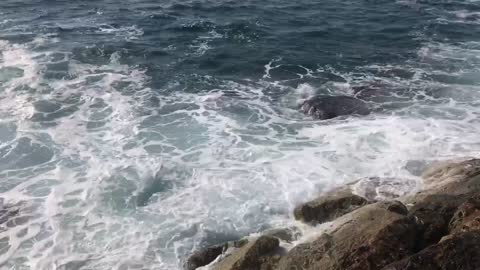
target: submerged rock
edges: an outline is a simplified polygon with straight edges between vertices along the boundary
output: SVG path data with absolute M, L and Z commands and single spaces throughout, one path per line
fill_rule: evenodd
M 396 200 L 391 202 L 380 202 L 364 206 L 338 219 L 331 230 L 322 235 L 312 242 L 297 245 L 280 260 L 278 269 L 285 270 L 299 269 L 308 270 L 329 270 L 378 269 L 412 254 L 415 246 L 415 238 L 418 226 L 414 218 L 406 216 L 407 210 L 405 206 Z
M 424 160 L 408 160 L 403 168 L 409 172 L 411 174 L 415 176 L 421 176 L 422 174 L 428 166 L 429 164 L 429 162 Z
M 307 100 L 302 104 L 301 109 L 305 114 L 321 120 L 329 119 L 334 118 L 339 116 L 352 115 L 366 115 L 370 113 L 370 110 L 365 102 L 356 98 L 348 96 L 331 96 L 319 95 L 311 98 Z
M 321 223 L 329 221 L 348 213 L 364 205 L 368 204 L 368 200 L 360 196 L 353 194 L 349 187 L 345 187 L 328 192 L 320 197 L 311 201 L 301 204 L 294 209 L 294 215 L 295 219 L 305 222 Z
M 472 232 L 466 232 L 453 235 L 452 237 L 429 247 L 416 254 L 387 266 L 382 270 L 458 270 L 476 270 L 480 269 L 480 231 L 476 231 Z
M 276 265 L 281 256 L 274 253 L 279 247 L 279 241 L 277 238 L 270 236 L 260 236 L 259 238 L 252 240 L 247 244 L 238 249 L 234 250 L 231 254 L 213 266 L 213 270 L 272 270 L 276 269 Z

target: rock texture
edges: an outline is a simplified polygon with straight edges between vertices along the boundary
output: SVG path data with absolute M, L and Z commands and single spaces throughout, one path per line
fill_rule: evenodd
M 432 166 L 425 171 L 422 175 L 424 181 L 425 189 L 424 193 L 439 194 L 437 193 L 455 195 L 467 194 L 475 192 L 480 192 L 480 159 L 471 159 L 469 160 L 454 162 L 443 162 Z
M 366 115 L 370 113 L 370 110 L 365 102 L 359 99 L 353 97 L 347 96 L 332 96 L 320 95 L 311 98 L 307 100 L 302 104 L 301 109 L 305 114 L 321 120 L 334 118 L 339 116 L 350 115 Z
M 262 235 L 271 236 L 279 239 L 280 240 L 290 243 L 293 241 L 297 240 L 301 233 L 298 228 L 294 227 L 288 227 L 290 228 L 272 229 L 263 232 Z
M 382 270 L 476 270 L 480 269 L 480 231 L 473 231 L 456 234 L 452 237 L 429 247 L 416 254 L 387 266 Z
M 187 270 L 194 270 L 198 268 L 209 264 L 212 262 L 219 256 L 223 253 L 225 245 L 216 245 L 214 246 L 208 247 L 197 251 L 192 254 L 188 259 L 186 263 L 185 268 Z
M 314 200 L 305 203 L 298 206 L 294 209 L 294 215 L 295 219 L 305 222 L 320 223 L 329 221 L 348 213 L 364 205 L 368 204 L 368 200 L 352 193 L 349 187 L 331 191 Z
M 416 250 L 420 250 L 428 246 L 436 243 L 444 236 L 448 233 L 448 225 L 456 210 L 467 198 L 464 196 L 456 196 L 439 194 L 437 195 L 430 195 L 417 202 L 410 210 L 409 215 L 418 219 L 418 221 L 421 225 L 419 233 L 417 237 L 417 245 Z
M 199 267 L 205 266 L 213 262 L 218 257 L 224 253 L 229 249 L 241 248 L 250 242 L 247 238 L 243 238 L 238 240 L 233 241 L 229 241 L 221 244 L 205 247 L 196 251 L 192 254 L 190 256 L 187 260 L 184 267 L 187 270 L 193 270 Z
M 283 257 L 279 264 L 279 269 L 284 270 L 302 269 L 307 270 L 320 269 L 324 270 L 357 269 L 378 269 L 390 263 L 412 254 L 415 244 L 415 239 L 417 232 L 417 226 L 415 219 L 408 217 L 406 207 L 398 201 L 380 202 L 362 207 L 340 218 L 333 229 L 312 242 L 299 244 Z
M 239 240 L 226 242 L 222 244 L 206 247 L 198 250 L 191 254 L 184 265 L 184 269 L 189 270 L 193 270 L 210 264 L 216 260 L 220 256 L 230 249 L 237 250 L 233 252 L 237 255 L 241 248 L 252 242 L 248 239 L 244 238 Z M 271 239 L 276 238 L 278 242 L 283 241 L 289 243 L 296 240 L 301 234 L 301 233 L 297 227 L 287 227 L 289 228 L 270 229 L 261 233 L 263 237 L 258 239 L 256 245 L 260 244 L 264 241 L 266 236 L 271 242 Z M 264 260 L 269 261 L 262 269 L 268 269 L 267 265 L 271 265 L 275 259 L 279 258 L 277 255 L 270 258 L 265 257 Z M 256 255 L 263 256 L 263 253 L 257 253 Z M 280 244 L 275 244 L 277 248 Z M 221 268 L 224 269 L 231 269 L 229 268 Z M 250 256 L 255 256 L 254 254 Z
M 464 203 L 470 198 L 480 192 L 480 160 L 475 159 L 457 162 L 444 162 L 433 166 L 427 169 L 423 174 L 425 189 L 415 195 L 405 199 L 406 203 L 410 206 L 410 215 L 417 218 L 422 225 L 421 231 L 418 237 L 417 246 L 417 251 L 436 243 L 444 236 L 448 234 L 450 221 L 456 212 L 458 207 Z
M 469 199 L 458 207 L 455 213 L 449 223 L 449 233 L 451 234 L 468 231 L 480 230 L 480 196 L 476 196 Z
M 213 265 L 213 270 L 378 270 L 480 270 L 480 159 L 469 160 L 445 162 L 430 167 L 423 174 L 424 189 L 414 195 L 406 196 L 402 192 L 418 186 L 398 179 L 373 177 L 358 180 L 345 186 L 328 192 L 317 199 L 303 204 L 294 209 L 294 215 L 296 219 L 312 224 L 333 221 L 331 223 L 309 229 L 318 230 L 317 234 L 297 245 L 287 252 L 280 247 L 279 240 L 295 243 L 299 233 L 297 229 L 283 229 L 266 231 L 264 235 L 247 243 L 240 241 L 243 245 L 234 245 L 232 253 Z M 215 246 L 200 252 L 198 257 L 192 256 L 189 270 L 216 259 L 227 247 L 232 250 L 231 246 Z M 397 198 L 402 201 L 373 201 Z
M 252 241 L 240 248 L 235 250 L 228 256 L 219 263 L 214 265 L 212 269 L 216 270 L 272 270 L 276 269 L 276 264 L 280 256 L 274 253 L 279 247 L 279 241 L 277 238 L 269 236 L 260 236 L 260 237 Z

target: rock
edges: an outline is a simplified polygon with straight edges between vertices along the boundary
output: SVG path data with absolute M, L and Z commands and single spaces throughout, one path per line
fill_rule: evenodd
M 266 231 L 262 233 L 262 235 L 271 236 L 279 239 L 280 240 L 290 243 L 298 239 L 298 238 L 301 234 L 301 233 L 297 227 L 288 227 L 290 228 L 271 229 Z
M 449 233 L 454 234 L 454 233 L 463 232 L 467 231 L 480 230 L 480 196 L 470 198 L 465 202 L 461 205 L 458 208 L 449 223 Z
M 416 254 L 384 267 L 383 270 L 461 270 L 476 270 L 480 269 L 480 231 L 474 231 L 472 232 L 465 232 L 453 235 L 452 237 L 429 247 Z
M 219 245 L 215 245 L 203 248 L 194 252 L 187 260 L 184 268 L 187 270 L 193 270 L 203 266 L 205 266 L 211 263 L 218 257 L 228 250 L 230 248 L 240 248 L 245 245 L 249 242 L 247 238 L 243 238 L 235 241 L 230 241 Z
M 357 85 L 352 87 L 353 94 L 356 98 L 376 104 L 375 112 L 379 109 L 393 109 L 402 108 L 409 104 L 409 101 L 411 101 L 415 94 L 410 91 L 407 87 L 385 83 L 385 81 L 373 81 L 365 84 Z
M 354 194 L 348 186 L 328 192 L 316 199 L 297 206 L 294 210 L 294 215 L 295 219 L 305 222 L 321 223 L 329 221 L 348 213 L 364 205 L 368 204 L 368 201 L 364 198 Z
M 196 251 L 188 258 L 184 268 L 187 270 L 193 270 L 211 263 L 230 248 L 230 249 L 241 248 L 250 242 L 247 238 L 243 238 L 239 240 L 226 242 L 222 244 L 206 247 Z M 291 243 L 297 239 L 301 234 L 298 228 L 294 227 L 290 227 L 288 228 L 271 229 L 263 232 L 262 231 L 262 235 L 270 238 L 273 237 L 283 241 Z
M 422 199 L 414 204 L 409 211 L 409 215 L 418 219 L 418 221 L 421 225 L 418 237 L 416 251 L 420 250 L 428 246 L 436 243 L 444 236 L 448 233 L 448 225 L 456 210 L 468 198 L 465 196 L 457 196 L 451 195 L 440 194 L 436 195 L 429 195 L 426 197 L 422 197 Z
M 415 237 L 417 233 L 417 224 L 414 218 L 406 216 L 407 210 L 405 206 L 396 200 L 391 202 L 379 202 L 362 207 L 337 219 L 331 229 L 314 241 L 297 245 L 280 260 L 278 269 L 285 270 L 301 269 L 306 270 L 345 270 L 378 269 L 412 254 L 415 246 Z
M 422 175 L 424 182 L 424 189 L 431 193 L 441 193 L 454 195 L 459 194 L 463 194 L 480 191 L 480 159 L 470 159 L 472 160 L 458 161 L 450 161 L 438 163 L 428 168 Z
M 301 109 L 306 115 L 312 116 L 316 119 L 321 119 L 321 120 L 334 118 L 339 116 L 352 115 L 366 115 L 370 113 L 370 110 L 365 102 L 356 98 L 348 96 L 333 96 L 319 95 L 311 98 L 307 100 L 302 104 Z
M 200 267 L 205 266 L 211 263 L 212 262 L 219 256 L 223 253 L 225 246 L 226 245 L 216 245 L 214 246 L 208 247 L 197 251 L 192 254 L 188 259 L 185 266 L 185 269 L 190 270 L 194 270 Z
M 420 250 L 428 246 L 436 243 L 444 236 L 448 234 L 449 223 L 457 209 L 461 205 L 469 198 L 480 191 L 480 160 L 476 159 L 461 161 L 449 161 L 436 164 L 427 169 L 423 174 L 424 184 L 425 190 L 403 200 L 410 206 L 410 215 L 416 217 L 422 225 L 418 241 L 417 250 Z
M 276 269 L 276 265 L 280 257 L 280 256 L 274 252 L 279 248 L 279 241 L 277 238 L 269 236 L 260 236 L 260 237 L 252 241 L 240 248 L 235 250 L 229 255 L 213 266 L 213 270 L 272 270 Z

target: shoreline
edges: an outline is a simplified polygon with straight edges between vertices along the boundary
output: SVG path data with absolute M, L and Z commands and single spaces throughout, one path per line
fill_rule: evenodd
M 421 189 L 411 188 L 411 194 L 399 194 L 395 186 L 412 185 L 408 179 L 402 179 L 371 177 L 357 180 L 338 187 L 324 193 L 314 199 L 298 205 L 293 212 L 294 218 L 308 227 L 311 232 L 307 235 L 302 235 L 302 230 L 296 227 L 272 229 L 246 238 L 198 250 L 189 257 L 184 268 L 188 270 L 201 269 L 224 270 L 291 270 L 295 269 L 349 270 L 376 269 L 383 270 L 432 269 L 452 269 L 473 270 L 480 269 L 480 239 L 480 159 L 458 159 L 431 164 L 421 173 L 422 185 Z

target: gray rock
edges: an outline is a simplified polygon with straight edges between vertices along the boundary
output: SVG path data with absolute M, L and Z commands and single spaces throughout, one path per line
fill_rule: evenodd
M 370 113 L 370 110 L 365 102 L 356 98 L 348 96 L 332 96 L 320 95 L 311 98 L 307 100 L 302 104 L 301 109 L 305 114 L 321 120 L 334 118 L 339 116 L 352 115 L 366 115 Z

